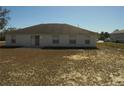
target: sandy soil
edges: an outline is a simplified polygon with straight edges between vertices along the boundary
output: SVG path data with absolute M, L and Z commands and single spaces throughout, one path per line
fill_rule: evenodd
M 45 49 L 25 48 L 5 48 L 1 47 L 0 50 L 0 85 L 124 85 L 124 49 L 122 48 L 115 48 L 103 47 L 97 46 L 100 48 L 96 49 L 89 50 L 79 49 L 67 49 L 63 50 Z

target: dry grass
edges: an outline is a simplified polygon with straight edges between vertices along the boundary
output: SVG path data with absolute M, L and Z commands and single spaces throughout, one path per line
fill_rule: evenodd
M 44 49 L 46 50 L 32 48 L 34 49 L 26 48 L 0 48 L 0 85 L 124 85 L 124 48 L 121 46 L 120 48 L 117 44 L 118 47 L 113 47 L 110 45 L 102 44 L 101 46 L 99 43 L 98 47 L 99 49 L 90 50 L 90 49 L 85 50 L 81 49 L 76 50 L 78 49 L 54 50 L 50 50 Z

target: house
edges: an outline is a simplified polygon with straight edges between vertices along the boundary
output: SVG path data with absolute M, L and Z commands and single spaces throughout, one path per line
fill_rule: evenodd
M 110 36 L 111 38 L 112 43 L 113 42 L 117 42 L 124 43 L 124 30 L 117 30 L 113 32 L 112 32 Z
M 31 47 L 39 47 L 43 48 L 48 47 L 81 47 L 79 48 L 87 47 L 91 48 L 96 47 L 96 40 L 97 36 L 96 33 L 91 31 L 74 26 L 68 24 L 64 24 L 52 23 L 50 24 L 42 24 L 29 27 L 22 29 L 21 29 L 14 31 L 10 31 L 6 33 L 6 46 L 12 47 L 14 46 Z

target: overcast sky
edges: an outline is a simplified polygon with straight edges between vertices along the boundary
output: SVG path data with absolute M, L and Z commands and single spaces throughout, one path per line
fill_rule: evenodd
M 82 7 L 76 6 L 71 6 L 73 7 L 67 6 L 69 7 L 61 6 L 45 6 L 37 7 L 39 6 L 33 7 L 35 6 L 30 7 L 26 7 L 18 6 L 16 7 L 11 6 L 7 7 L 3 7 L 8 9 L 11 11 L 9 15 L 9 16 L 11 19 L 9 22 L 8 26 L 11 27 L 22 28 L 33 25 L 44 23 L 65 23 L 75 25 L 77 26 L 78 25 L 83 28 L 88 29 L 93 31 L 98 32 L 104 31 L 111 32 L 116 29 L 124 29 L 124 7 L 118 6 L 109 7 L 105 6 L 106 7 L 96 6 L 97 7 L 93 6 L 80 6 Z

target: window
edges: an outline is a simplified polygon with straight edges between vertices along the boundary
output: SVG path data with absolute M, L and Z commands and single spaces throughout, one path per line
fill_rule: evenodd
M 52 43 L 55 44 L 59 44 L 59 36 L 55 35 L 54 34 Z
M 59 40 L 53 40 L 53 44 L 59 44 Z
M 16 36 L 11 36 L 11 43 L 14 44 L 16 43 Z
M 90 40 L 85 40 L 85 44 L 90 44 Z
M 13 38 L 11 41 L 12 44 L 15 44 L 16 42 L 15 38 L 14 40 Z
M 76 40 L 69 40 L 69 43 L 72 44 L 76 44 Z
M 69 36 L 69 40 L 70 38 L 69 43 L 69 44 L 74 45 L 76 44 L 76 40 L 77 36 L 73 34 L 72 34 L 70 35 Z

